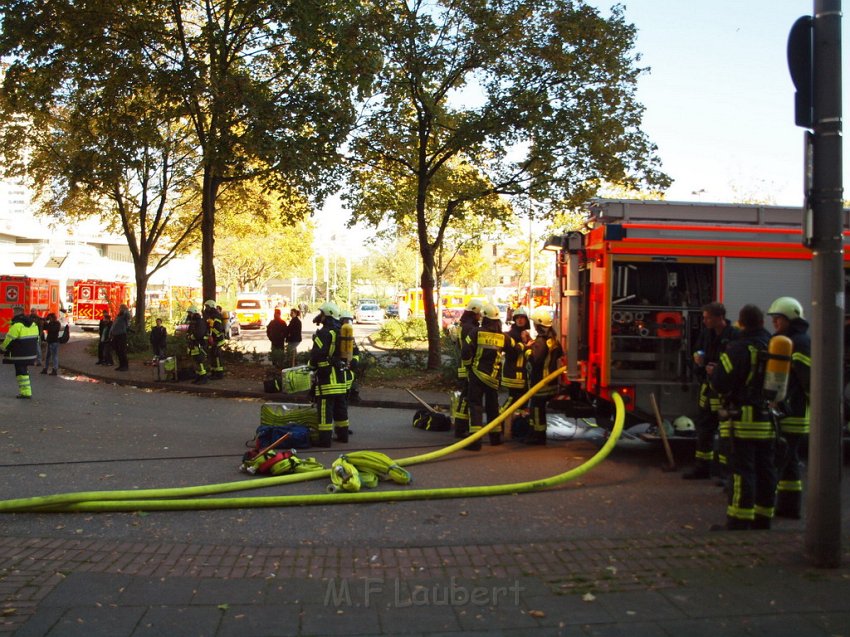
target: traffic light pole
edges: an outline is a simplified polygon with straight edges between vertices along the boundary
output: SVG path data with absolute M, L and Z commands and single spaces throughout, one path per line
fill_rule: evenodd
M 809 447 L 807 511 L 805 533 L 805 553 L 810 562 L 817 567 L 839 567 L 841 558 L 841 472 L 842 464 L 843 328 L 845 308 L 843 258 L 843 224 L 841 60 L 841 0 L 814 0 L 812 63 L 812 92 L 813 130 L 810 203 L 811 211 L 810 244 L 813 252 L 812 269 L 812 308 L 811 429 Z

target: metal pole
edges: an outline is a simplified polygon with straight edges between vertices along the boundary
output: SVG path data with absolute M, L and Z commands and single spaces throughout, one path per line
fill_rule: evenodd
M 841 494 L 842 406 L 844 286 L 843 257 L 841 51 L 841 0 L 814 0 L 813 96 L 814 116 L 812 203 L 812 309 L 811 430 L 809 448 L 808 489 L 805 543 L 806 556 L 814 566 L 832 568 L 839 566 L 841 557 Z

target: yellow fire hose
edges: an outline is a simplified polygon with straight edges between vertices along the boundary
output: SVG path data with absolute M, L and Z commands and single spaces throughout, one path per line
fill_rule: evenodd
M 516 483 L 470 487 L 458 487 L 379 492 L 337 493 L 330 494 L 221 498 L 197 498 L 207 495 L 238 491 L 330 477 L 330 470 L 326 470 L 251 480 L 190 487 L 155 489 L 81 492 L 0 501 L 0 512 L 67 512 L 74 511 L 97 512 L 168 510 L 187 510 L 295 506 L 314 504 L 331 504 L 486 496 L 519 493 L 555 486 L 577 478 L 598 465 L 613 449 L 622 431 L 625 419 L 624 405 L 619 395 L 614 394 L 616 416 L 613 429 L 607 441 L 596 454 L 581 465 L 566 472 L 545 479 Z M 550 374 L 534 386 L 500 415 L 477 432 L 451 445 L 429 453 L 398 460 L 397 465 L 406 466 L 434 460 L 464 448 L 499 425 L 544 386 L 563 372 L 566 368 L 560 368 Z

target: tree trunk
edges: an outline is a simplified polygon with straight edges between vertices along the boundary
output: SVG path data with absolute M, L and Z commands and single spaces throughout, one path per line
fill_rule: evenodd
M 210 166 L 205 166 L 203 178 L 202 209 L 201 231 L 202 235 L 202 260 L 201 267 L 203 300 L 211 299 L 215 300 L 217 287 L 214 260 L 215 232 L 215 208 L 217 192 L 219 182 Z
M 145 326 L 146 300 L 145 295 L 149 276 L 147 273 L 147 267 L 148 263 L 146 259 L 140 259 L 134 265 L 135 270 L 136 290 L 135 309 L 133 319 L 137 333 L 143 333 Z

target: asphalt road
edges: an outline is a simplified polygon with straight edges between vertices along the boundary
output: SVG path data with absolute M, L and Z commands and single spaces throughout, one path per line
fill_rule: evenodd
M 564 486 L 530 494 L 480 498 L 187 512 L 36 514 L 2 514 L 3 530 L 9 534 L 48 537 L 82 537 L 268 545 L 383 545 L 524 542 L 701 531 L 724 518 L 725 504 L 721 489 L 707 481 L 682 481 L 678 473 L 662 472 L 663 456 L 657 451 L 617 450 L 595 470 Z M 95 383 L 82 378 L 33 375 L 35 400 L 16 400 L 12 369 L 0 376 L 0 458 L 0 498 L 6 499 L 75 491 L 156 488 L 254 480 L 237 471 L 245 445 L 259 423 L 260 400 L 211 398 Z M 444 459 L 410 467 L 415 482 L 407 487 L 381 482 L 380 490 L 495 484 L 545 478 L 575 467 L 595 453 L 598 446 L 588 441 L 560 441 L 543 448 L 510 443 L 476 452 L 460 451 Z M 410 457 L 454 442 L 451 434 L 412 429 L 409 409 L 351 408 L 352 443 L 327 450 L 304 451 L 328 466 L 342 451 L 354 449 L 382 450 L 394 458 Z M 235 493 L 230 496 L 322 494 L 328 483 L 323 480 Z M 802 529 L 800 521 L 777 521 L 782 528 Z M 848 521 L 847 490 L 845 483 L 845 525 Z

